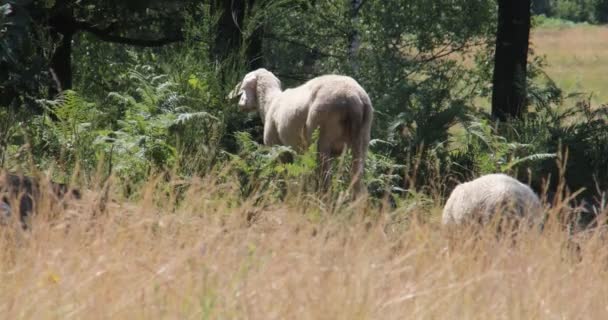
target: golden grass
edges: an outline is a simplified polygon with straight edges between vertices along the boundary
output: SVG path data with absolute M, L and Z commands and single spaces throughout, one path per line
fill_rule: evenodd
M 549 65 L 544 69 L 550 77 L 563 89 L 568 93 L 577 92 L 584 92 L 588 94 L 593 94 L 592 103 L 597 104 L 608 103 L 608 89 L 606 85 L 606 79 L 608 72 L 608 26 L 601 26 L 579 25 L 578 26 L 559 28 L 541 28 L 533 30 L 531 37 L 531 48 L 536 54 L 546 56 Z
M 384 211 L 362 201 L 334 210 L 311 197 L 292 197 L 282 203 L 253 204 L 236 200 L 234 186 L 210 179 L 192 182 L 181 207 L 173 208 L 167 195 L 157 191 L 151 181 L 138 202 L 114 200 L 103 215 L 92 217 L 96 192 L 86 193 L 82 201 L 61 212 L 60 218 L 37 217 L 32 231 L 21 232 L 7 226 L 0 228 L 0 314 L 7 319 L 557 319 L 604 319 L 608 312 L 608 269 L 608 243 L 598 236 L 580 240 L 581 252 L 578 259 L 569 249 L 567 234 L 557 228 L 549 228 L 542 234 L 531 232 L 520 234 L 516 243 L 498 240 L 489 232 L 482 232 L 476 242 L 468 231 L 447 232 L 438 225 L 439 203 L 431 207 L 413 202 L 394 210 Z

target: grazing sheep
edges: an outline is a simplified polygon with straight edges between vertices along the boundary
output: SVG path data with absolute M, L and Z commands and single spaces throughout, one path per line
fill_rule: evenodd
M 319 169 L 322 175 L 322 185 L 326 186 L 329 176 L 329 167 L 331 158 L 341 154 L 347 147 L 351 149 L 353 158 L 351 173 L 352 184 L 356 194 L 362 190 L 362 178 L 369 141 L 373 114 L 373 108 L 369 97 L 363 88 L 351 77 L 336 75 L 326 75 L 315 78 L 298 87 L 282 91 L 280 80 L 266 69 L 261 68 L 247 74 L 237 89 L 240 99 L 238 105 L 242 111 L 258 111 L 264 123 L 264 145 L 287 145 L 300 152 L 309 146 L 313 132 L 319 127 L 318 151 L 319 155 Z
M 444 207 L 442 221 L 443 225 L 458 225 L 478 222 L 483 224 L 488 222 L 498 214 L 497 218 L 510 220 L 514 218 L 516 222 L 522 219 L 537 219 L 541 217 L 542 209 L 540 200 L 530 187 L 505 174 L 489 174 L 471 181 L 460 184 L 453 190 Z
M 42 183 L 37 179 L 33 177 L 12 174 L 4 172 L 0 174 L 0 221 L 5 220 L 10 217 L 13 212 L 18 213 L 23 227 L 27 229 L 27 219 L 35 210 L 36 201 L 42 197 L 42 193 L 48 188 L 44 196 L 51 196 L 53 200 L 61 201 L 67 197 L 71 197 L 79 200 L 81 196 L 79 189 L 69 189 L 65 184 L 50 182 L 46 183 Z M 11 204 L 19 204 L 15 209 L 11 208 Z

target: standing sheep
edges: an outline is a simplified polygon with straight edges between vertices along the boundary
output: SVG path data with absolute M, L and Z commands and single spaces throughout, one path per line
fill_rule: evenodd
M 540 200 L 530 187 L 505 174 L 489 174 L 474 180 L 458 185 L 452 192 L 443 209 L 442 221 L 443 225 L 458 225 L 475 222 L 486 223 L 499 214 L 501 218 L 520 220 L 526 218 L 532 221 L 541 217 L 542 209 Z
M 347 146 L 352 152 L 351 184 L 356 194 L 362 190 L 362 179 L 370 135 L 373 113 L 371 101 L 365 90 L 351 77 L 336 75 L 326 75 L 315 78 L 298 87 L 282 91 L 280 80 L 266 69 L 261 68 L 247 74 L 237 88 L 240 99 L 238 105 L 242 111 L 258 111 L 264 123 L 264 144 L 269 146 L 276 145 L 287 145 L 299 151 L 306 149 L 309 145 L 314 131 L 319 128 L 318 150 L 319 154 L 319 169 L 322 175 L 322 184 L 326 186 L 329 176 L 329 167 L 331 158 L 341 154 Z

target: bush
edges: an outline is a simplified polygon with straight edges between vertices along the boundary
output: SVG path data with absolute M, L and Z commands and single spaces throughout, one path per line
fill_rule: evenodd
M 562 20 L 577 22 L 600 23 L 604 23 L 608 22 L 608 1 L 604 0 L 555 0 L 551 1 L 545 0 L 537 0 L 532 2 L 532 9 L 535 14 L 544 15 Z M 555 21 L 552 21 L 552 26 Z

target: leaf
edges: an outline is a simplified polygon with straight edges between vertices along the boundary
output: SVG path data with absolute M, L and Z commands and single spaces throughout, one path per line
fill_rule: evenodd
M 1 5 L 0 8 L 0 14 L 2 17 L 6 17 L 10 15 L 13 11 L 12 7 L 10 3 L 6 3 L 8 4 Z
M 196 112 L 192 113 L 182 113 L 178 115 L 176 120 L 173 122 L 178 125 L 182 125 L 189 121 L 196 119 L 211 119 L 217 121 L 221 121 L 216 117 L 207 112 Z
M 553 159 L 557 157 L 557 154 L 553 153 L 541 153 L 537 154 L 534 154 L 526 156 L 522 158 L 517 158 L 511 161 L 504 166 L 502 167 L 503 171 L 506 171 L 524 162 L 529 161 L 538 161 L 548 159 Z
M 390 146 L 395 146 L 395 144 L 391 142 L 385 140 L 379 139 L 371 139 L 369 143 L 370 146 L 375 147 L 376 145 L 383 144 Z
M 45 0 L 43 4 L 44 8 L 49 9 L 50 9 L 55 5 L 56 1 L 54 0 Z
M 189 80 L 188 78 L 188 83 L 192 88 L 197 89 L 199 88 L 200 80 L 194 75 L 190 75 Z

